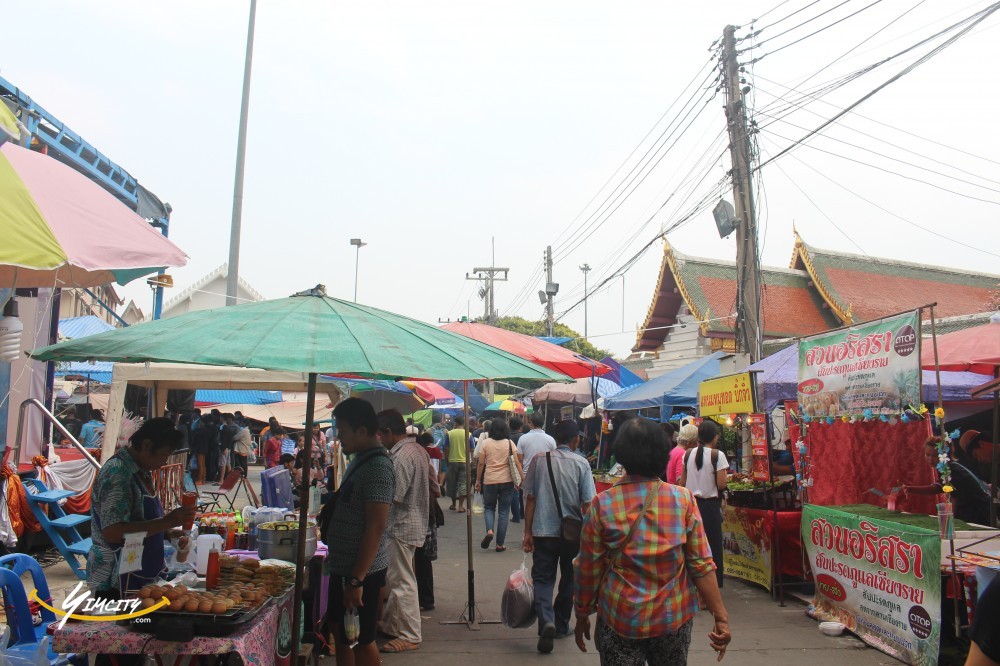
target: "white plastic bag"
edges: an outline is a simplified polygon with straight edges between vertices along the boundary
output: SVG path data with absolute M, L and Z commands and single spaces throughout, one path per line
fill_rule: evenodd
M 503 591 L 501 601 L 501 618 L 504 625 L 510 628 L 524 628 L 534 625 L 536 617 L 534 606 L 533 582 L 524 558 L 520 567 L 511 574 Z
M 472 501 L 471 511 L 474 514 L 480 515 L 484 513 L 485 509 L 484 501 L 482 493 L 474 493 Z

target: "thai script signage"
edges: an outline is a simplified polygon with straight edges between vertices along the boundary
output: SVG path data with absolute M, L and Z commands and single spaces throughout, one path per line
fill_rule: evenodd
M 754 411 L 753 388 L 750 373 L 742 373 L 704 381 L 699 384 L 699 416 L 716 416 L 722 414 L 745 414 Z
M 879 520 L 840 511 L 835 508 L 807 505 L 803 508 L 802 529 L 803 542 L 816 580 L 816 610 L 819 617 L 840 622 L 867 643 L 908 664 L 926 666 L 937 665 L 941 624 L 940 538 L 934 531 Z
M 868 409 L 872 415 L 899 414 L 910 405 L 920 405 L 921 387 L 919 325 L 919 310 L 909 313 L 858 325 L 805 339 L 799 343 L 798 397 L 803 415 L 816 418 L 864 415 Z
M 762 586 L 770 591 L 772 579 L 772 551 L 771 536 L 775 525 L 771 512 L 747 509 L 739 507 L 725 506 L 723 510 L 723 546 L 725 554 L 725 572 L 727 576 L 733 576 Z

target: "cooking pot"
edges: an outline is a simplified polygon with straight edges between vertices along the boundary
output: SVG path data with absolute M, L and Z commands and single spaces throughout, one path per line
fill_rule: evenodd
M 299 525 L 297 521 L 276 521 L 258 525 L 258 536 L 257 540 L 258 552 L 260 559 L 278 559 L 295 563 L 298 553 L 299 534 L 298 529 Z M 317 547 L 317 530 L 315 522 L 310 521 L 306 531 L 305 556 L 307 560 L 312 557 Z

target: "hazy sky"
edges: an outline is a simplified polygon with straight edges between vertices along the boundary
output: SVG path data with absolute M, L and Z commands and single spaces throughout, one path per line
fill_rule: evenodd
M 490 262 L 494 237 L 497 265 L 511 267 L 510 282 L 497 285 L 498 310 L 539 318 L 537 273 L 546 243 L 556 246 L 557 313 L 582 296 L 580 264 L 590 263 L 592 287 L 700 201 L 732 196 L 716 185 L 729 169 L 722 98 L 691 91 L 703 82 L 714 92 L 711 46 L 727 23 L 763 29 L 742 61 L 765 55 L 747 71 L 764 160 L 913 63 L 943 38 L 887 64 L 768 127 L 784 111 L 774 98 L 811 76 L 800 90 L 809 92 L 887 57 L 990 4 L 937 0 L 847 1 L 788 0 L 677 2 L 339 2 L 259 0 L 248 143 L 241 275 L 267 297 L 280 297 L 322 282 L 334 296 L 352 298 L 355 254 L 348 239 L 361 236 L 359 301 L 424 320 L 482 314 L 482 304 L 465 272 Z M 16 24 L 0 42 L 0 72 L 174 207 L 170 237 L 191 256 L 187 267 L 173 271 L 179 290 L 227 260 L 248 0 L 180 0 L 168 3 L 37 1 L 18 4 Z M 993 80 L 999 12 L 947 50 L 864 103 L 841 123 L 764 169 L 760 224 L 764 264 L 788 266 L 794 224 L 807 241 L 819 247 L 999 273 L 996 223 L 1000 196 L 1000 139 L 992 121 L 998 98 Z M 589 330 L 594 343 L 625 355 L 649 306 L 663 253 L 658 241 L 626 275 L 624 305 L 621 278 L 590 298 Z M 686 254 L 734 259 L 735 242 L 718 238 L 709 208 L 669 235 L 673 246 Z M 630 196 L 609 201 L 614 214 L 591 216 L 665 130 L 670 149 Z M 139 284 L 124 291 L 150 310 L 149 288 Z M 565 322 L 583 331 L 583 307 L 566 315 Z M 844 22 L 790 45 L 844 17 Z

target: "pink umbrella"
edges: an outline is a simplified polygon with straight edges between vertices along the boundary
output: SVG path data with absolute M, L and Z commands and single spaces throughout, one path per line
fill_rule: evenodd
M 145 220 L 85 176 L 46 155 L 7 143 L 0 147 L 0 245 L 0 286 L 33 287 L 88 287 L 114 282 L 122 284 L 167 266 L 184 266 L 187 256 Z

